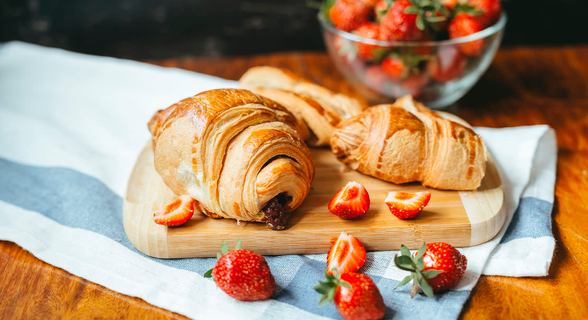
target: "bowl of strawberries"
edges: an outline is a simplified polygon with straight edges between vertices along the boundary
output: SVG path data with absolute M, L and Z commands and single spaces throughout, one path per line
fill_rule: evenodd
M 326 0 L 322 5 L 319 16 L 325 43 L 330 56 L 338 69 L 360 94 L 373 103 L 385 103 L 408 93 L 431 108 L 438 109 L 449 106 L 463 96 L 477 81 L 490 65 L 500 44 L 507 19 L 499 0 Z

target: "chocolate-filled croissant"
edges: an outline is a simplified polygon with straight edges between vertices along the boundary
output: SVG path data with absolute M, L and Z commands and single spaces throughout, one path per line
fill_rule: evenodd
M 298 207 L 308 194 L 314 173 L 314 165 L 310 151 L 299 136 L 299 125 L 295 117 L 283 107 L 275 102 L 246 90 L 220 89 L 201 93 L 157 112 L 150 121 L 149 126 L 153 139 L 155 168 L 169 188 L 178 195 L 190 195 L 195 201 L 195 208 L 207 215 L 216 218 L 228 218 L 244 221 L 266 222 L 268 228 L 281 230 L 285 227 L 292 211 Z
M 378 178 L 395 183 L 403 183 L 415 181 L 421 181 L 423 185 L 440 189 L 457 190 L 474 190 L 479 186 L 485 174 L 486 162 L 486 154 L 482 139 L 469 128 L 441 117 L 419 103 L 414 102 L 410 95 L 397 100 L 393 105 L 380 105 L 369 108 L 360 115 L 341 122 L 335 129 L 331 139 L 331 147 L 338 159 L 353 169 Z

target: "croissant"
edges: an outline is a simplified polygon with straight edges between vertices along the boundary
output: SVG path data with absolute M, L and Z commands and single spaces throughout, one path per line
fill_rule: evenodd
M 155 168 L 167 186 L 178 195 L 190 195 L 194 200 L 196 209 L 213 218 L 228 218 L 244 221 L 266 222 L 269 228 L 279 230 L 285 228 L 291 212 L 299 206 L 308 194 L 314 173 L 314 165 L 310 151 L 299 136 L 299 124 L 294 116 L 278 103 L 245 90 L 229 89 L 220 89 L 200 93 L 157 112 L 150 121 L 149 126 L 153 139 Z
M 239 80 L 240 87 L 267 97 L 279 103 L 292 112 L 299 122 L 307 125 L 309 130 L 308 134 L 301 136 L 310 146 L 324 146 L 329 144 L 334 127 L 342 120 L 360 114 L 364 108 L 358 101 L 342 94 L 336 94 L 325 88 L 295 75 L 287 70 L 266 66 L 250 68 Z
M 379 105 L 370 108 L 360 115 L 341 122 L 335 129 L 331 139 L 332 150 L 338 159 L 353 169 L 378 178 L 395 183 L 419 181 L 424 185 L 439 189 L 456 190 L 474 190 L 479 186 L 485 174 L 486 162 L 486 152 L 482 139 L 469 128 L 441 117 L 421 104 L 413 101 L 411 96 L 399 98 L 393 105 Z

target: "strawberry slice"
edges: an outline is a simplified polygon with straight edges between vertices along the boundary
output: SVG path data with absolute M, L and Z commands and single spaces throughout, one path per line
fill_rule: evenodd
M 187 222 L 193 215 L 194 209 L 193 200 L 189 195 L 184 195 L 179 197 L 171 203 L 155 212 L 153 216 L 154 222 L 161 225 L 166 225 L 172 227 L 181 225 Z
M 369 209 L 370 203 L 369 195 L 366 189 L 360 184 L 354 181 L 349 182 L 335 194 L 334 198 L 329 202 L 328 207 L 330 212 L 344 219 L 354 219 L 363 215 Z
M 404 192 L 390 192 L 386 198 L 385 202 L 388 206 L 392 214 L 401 219 L 412 219 L 428 204 L 431 197 L 431 193 L 427 191 L 425 192 L 408 193 Z
M 359 241 L 358 239 L 342 231 L 335 244 L 331 248 L 328 253 L 327 260 L 327 270 L 330 275 L 333 268 L 337 268 L 337 273 L 342 274 L 352 272 L 356 272 L 364 265 L 366 258 L 366 251 L 363 245 Z

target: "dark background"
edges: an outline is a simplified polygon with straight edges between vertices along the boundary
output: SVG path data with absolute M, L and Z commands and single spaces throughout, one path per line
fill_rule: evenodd
M 317 10 L 309 7 L 306 0 L 251 0 L 245 1 L 221 0 L 0 0 L 0 41 L 19 40 L 86 53 L 136 59 L 149 59 L 191 56 L 231 56 L 280 51 L 305 50 L 325 50 L 316 16 Z M 503 44 L 507 46 L 520 45 L 558 45 L 588 43 L 588 0 L 508 0 L 502 3 L 508 13 L 509 19 Z

